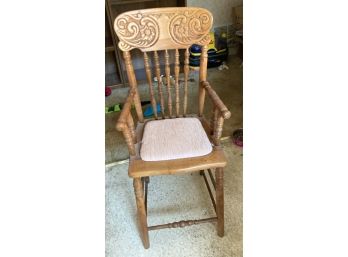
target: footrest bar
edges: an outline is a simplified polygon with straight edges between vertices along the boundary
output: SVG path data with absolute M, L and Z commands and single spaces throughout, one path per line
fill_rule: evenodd
M 202 223 L 215 222 L 217 221 L 217 217 L 213 217 L 211 218 L 202 219 L 196 220 L 185 220 L 187 221 L 182 220 L 182 221 L 165 224 L 157 225 L 153 226 L 149 226 L 148 228 L 149 232 L 151 230 L 155 230 L 169 228 L 178 228 L 178 227 L 182 228 L 182 227 L 194 225 Z

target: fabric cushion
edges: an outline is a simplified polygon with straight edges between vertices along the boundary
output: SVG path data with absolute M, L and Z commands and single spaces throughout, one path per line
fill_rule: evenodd
M 212 150 L 212 146 L 200 122 L 197 118 L 176 118 L 174 119 L 169 119 L 149 121 L 145 125 L 140 152 L 141 159 L 145 161 L 154 161 L 169 160 L 201 156 L 209 154 Z

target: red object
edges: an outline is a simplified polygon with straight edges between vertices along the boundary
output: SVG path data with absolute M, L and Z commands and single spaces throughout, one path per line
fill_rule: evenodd
M 232 140 L 234 144 L 240 147 L 243 147 L 243 129 L 238 129 L 234 131 L 232 136 Z
M 111 95 L 112 91 L 111 88 L 106 86 L 105 89 L 105 95 L 106 97 L 110 95 Z

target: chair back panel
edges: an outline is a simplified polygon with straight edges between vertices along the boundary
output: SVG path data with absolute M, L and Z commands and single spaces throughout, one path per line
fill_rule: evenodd
M 187 48 L 184 55 L 183 75 L 180 79 L 180 63 L 179 59 L 180 55 L 178 49 L 166 50 L 160 51 L 144 52 L 144 66 L 149 89 L 150 98 L 154 113 L 155 118 L 158 119 L 159 114 L 157 112 L 157 103 L 160 105 L 162 118 L 168 117 L 172 118 L 186 116 L 187 112 L 188 87 L 189 67 L 189 49 Z M 164 63 L 164 67 L 161 70 L 160 60 Z M 153 81 L 154 77 L 156 81 Z
M 114 28 L 119 40 L 119 48 L 123 51 L 128 51 L 134 48 L 138 48 L 142 51 L 149 51 L 171 49 L 184 49 L 193 44 L 206 45 L 210 42 L 209 32 L 213 23 L 213 15 L 207 10 L 202 8 L 190 7 L 178 7 L 176 8 L 159 8 L 128 11 L 117 16 L 114 23 Z
M 202 46 L 200 65 L 200 81 L 206 81 L 207 59 L 207 46 L 211 40 L 209 34 L 213 21 L 213 15 L 207 10 L 202 8 L 188 7 L 179 7 L 177 8 L 161 8 L 137 10 L 126 12 L 121 14 L 115 19 L 114 28 L 119 40 L 118 46 L 123 53 L 130 88 L 135 92 L 134 97 L 134 101 L 139 121 L 143 122 L 143 116 L 139 94 L 130 51 L 136 48 L 142 50 L 144 57 L 144 67 L 149 88 L 150 98 L 155 118 L 159 118 L 157 111 L 157 103 L 161 105 L 161 114 L 162 118 L 168 117 L 171 118 L 186 116 L 187 112 L 189 65 L 189 47 L 193 44 L 197 44 Z M 179 71 L 180 73 L 179 49 L 185 49 L 183 68 L 183 100 L 180 101 L 180 88 Z M 200 87 L 199 100 L 199 113 L 200 115 L 204 102 L 204 92 Z M 157 85 L 157 101 L 155 90 Z M 158 82 L 153 82 L 154 76 Z M 164 64 L 161 69 L 160 63 Z M 171 63 L 174 68 L 171 70 Z

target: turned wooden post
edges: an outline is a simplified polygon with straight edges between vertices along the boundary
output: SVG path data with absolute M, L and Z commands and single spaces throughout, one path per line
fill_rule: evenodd
M 127 125 L 129 129 L 132 139 L 133 143 L 135 144 L 137 141 L 135 129 L 134 124 L 133 118 L 131 114 L 129 114 L 127 118 Z
M 205 94 L 205 90 L 201 83 L 202 81 L 206 81 L 207 65 L 208 62 L 207 45 L 203 45 L 202 48 L 200 61 L 200 65 L 199 78 L 200 82 L 199 87 L 199 111 L 198 113 L 200 117 L 203 115 L 204 106 Z
M 169 117 L 172 118 L 172 106 L 171 89 L 170 72 L 170 68 L 169 55 L 168 50 L 165 50 L 165 70 L 167 86 L 168 100 L 168 105 Z
M 215 124 L 214 133 L 213 138 L 215 146 L 216 145 L 220 145 L 220 140 L 222 133 L 223 126 L 224 120 L 223 116 L 222 116 L 219 112 L 217 120 Z
M 216 127 L 218 116 L 218 112 L 219 114 L 218 108 L 214 105 L 213 107 L 211 119 L 210 124 L 210 134 L 213 135 L 214 135 L 214 132 Z
M 175 49 L 175 67 L 174 72 L 175 70 L 175 94 L 176 112 L 176 117 L 179 117 L 180 109 L 180 103 L 179 86 L 179 73 L 180 69 L 179 58 L 179 53 L 178 49 Z
M 218 236 L 223 237 L 224 235 L 224 198 L 223 179 L 223 168 L 216 168 L 215 174 L 216 184 L 216 203 L 217 223 L 217 232 Z
M 184 71 L 184 101 L 183 112 L 183 116 L 186 117 L 187 111 L 187 102 L 188 86 L 189 68 L 189 50 L 190 49 L 186 48 L 185 53 Z
M 146 211 L 143 187 L 142 183 L 141 178 L 134 178 L 133 182 L 134 190 L 136 198 L 137 209 L 137 213 L 139 224 L 141 238 L 145 249 L 148 249 L 150 245 L 149 243 L 149 239 L 147 221 Z
M 140 122 L 144 122 L 143 112 L 142 109 L 141 102 L 138 91 L 136 78 L 135 76 L 134 69 L 132 64 L 130 52 L 128 51 L 124 51 L 123 54 L 123 58 L 124 56 L 126 70 L 128 78 L 129 85 L 132 90 L 134 90 L 135 93 L 134 98 L 134 103 L 138 118 L 138 119 Z
M 160 72 L 160 68 L 159 57 L 157 51 L 154 51 L 154 56 L 155 68 L 155 72 L 157 80 L 158 86 L 158 92 L 160 101 L 161 111 L 161 115 L 163 119 L 165 117 L 164 112 L 165 108 L 164 101 L 163 92 L 162 88 L 163 84 L 162 78 Z
M 135 148 L 134 144 L 136 143 L 136 136 L 133 119 L 131 115 L 131 105 L 132 105 L 135 94 L 135 90 L 130 90 L 129 94 L 123 107 L 123 109 L 118 120 L 116 124 L 116 128 L 118 131 L 122 131 L 124 137 L 127 144 L 130 155 L 134 156 L 135 154 Z
M 127 145 L 129 152 L 130 155 L 133 156 L 136 154 L 134 145 L 134 141 L 132 137 L 132 135 L 127 125 L 122 129 L 122 131 L 123 135 L 127 144 Z
M 147 77 L 150 94 L 151 98 L 151 102 L 155 118 L 156 119 L 158 119 L 157 112 L 156 102 L 154 94 L 152 79 L 152 75 L 149 63 L 149 59 L 147 54 L 148 53 L 144 52 L 144 64 L 146 73 L 146 77 Z

